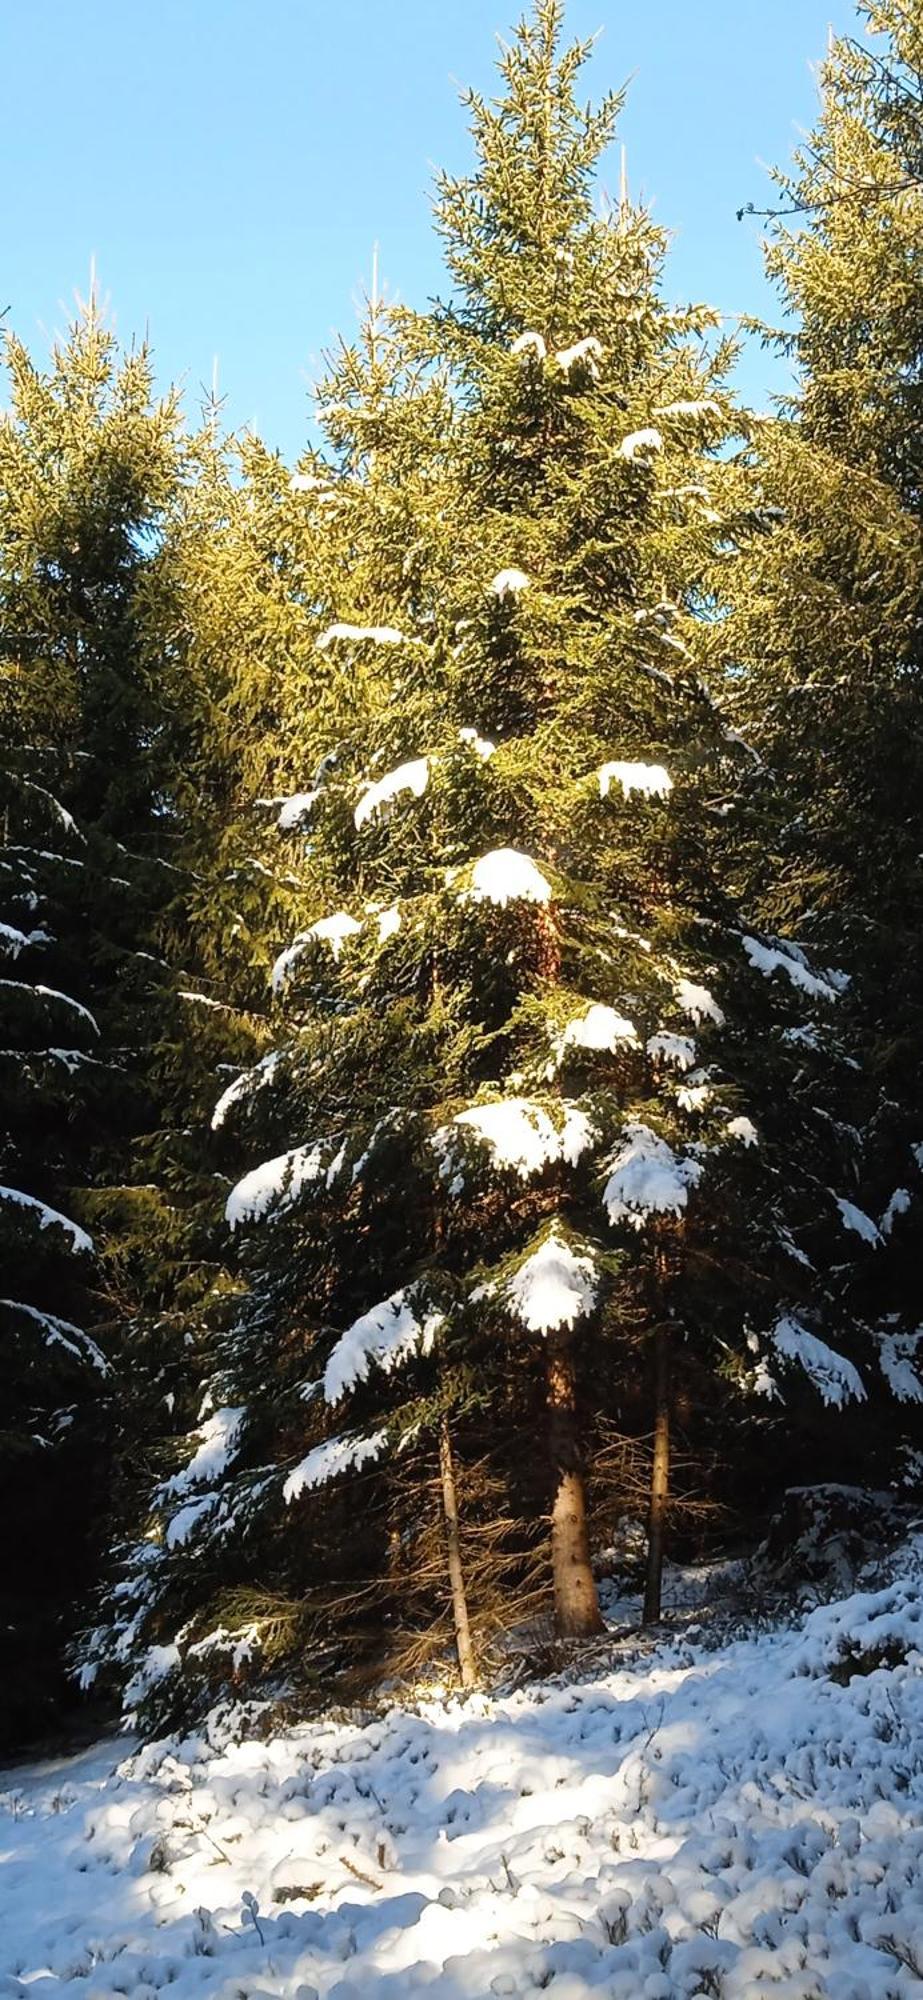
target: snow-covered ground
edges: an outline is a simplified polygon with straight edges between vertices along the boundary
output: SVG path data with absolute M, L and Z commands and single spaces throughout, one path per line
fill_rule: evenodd
M 235 1742 L 216 1718 L 207 1734 L 129 1754 L 116 1742 L 68 1759 L 0 1775 L 0 1996 L 89 2000 L 116 1993 L 143 2000 L 168 1988 L 175 2000 L 312 2000 L 474 1999 L 548 1991 L 554 2000 L 663 2000 L 720 1995 L 720 2000 L 895 2000 L 920 1993 L 923 1980 L 923 1543 L 910 1544 L 884 1587 L 813 1609 L 798 1625 L 709 1645 L 684 1632 L 646 1653 L 630 1641 L 593 1675 L 530 1686 L 503 1698 L 435 1699 L 360 1720 L 319 1720 L 271 1740 Z

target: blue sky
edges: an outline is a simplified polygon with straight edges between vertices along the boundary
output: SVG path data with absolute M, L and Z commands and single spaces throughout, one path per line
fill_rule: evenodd
M 467 81 L 489 90 L 496 32 L 508 29 L 520 9 L 509 0 L 156 0 L 10 0 L 0 10 L 0 63 L 7 87 L 0 137 L 0 173 L 5 192 L 0 289 L 12 325 L 39 357 L 70 314 L 75 287 L 85 291 L 92 255 L 120 336 L 150 331 L 162 379 L 180 378 L 193 402 L 217 365 L 229 424 L 250 424 L 292 458 L 307 435 L 309 384 L 333 332 L 354 326 L 354 305 L 378 241 L 382 276 L 400 298 L 421 302 L 440 287 L 440 263 L 428 216 L 432 166 L 462 167 L 468 147 L 455 85 Z M 569 18 L 575 34 L 602 31 L 587 75 L 592 94 L 631 78 L 623 124 L 632 193 L 644 192 L 674 236 L 668 287 L 676 298 L 706 298 L 727 312 L 774 310 L 761 274 L 758 224 L 735 221 L 735 208 L 770 192 L 760 162 L 784 160 L 817 105 L 811 65 L 825 50 L 828 23 L 850 27 L 853 9 L 839 0 L 631 0 L 572 0 Z M 758 402 L 780 383 L 779 369 L 754 346 L 742 366 L 741 389 Z

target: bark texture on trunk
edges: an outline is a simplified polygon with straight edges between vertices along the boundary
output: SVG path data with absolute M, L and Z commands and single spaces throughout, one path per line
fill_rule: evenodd
M 666 1516 L 669 1499 L 670 1459 L 670 1366 L 669 1335 L 665 1327 L 659 1327 L 654 1339 L 655 1399 L 654 1439 L 648 1524 L 647 1566 L 643 1618 L 644 1625 L 659 1623 L 661 1615 L 662 1581 Z
M 590 1561 L 585 1486 L 578 1446 L 575 1379 L 569 1330 L 563 1329 L 547 1337 L 547 1386 L 550 1449 L 555 1486 L 551 1515 L 551 1540 L 555 1626 L 559 1637 L 577 1638 L 600 1633 L 604 1628 Z
M 456 1647 L 462 1686 L 467 1689 L 476 1686 L 477 1675 L 468 1614 L 460 1541 L 457 1489 L 450 1432 L 447 1418 L 443 1417 L 440 1428 L 439 1454 L 447 1564 L 451 1590 Z

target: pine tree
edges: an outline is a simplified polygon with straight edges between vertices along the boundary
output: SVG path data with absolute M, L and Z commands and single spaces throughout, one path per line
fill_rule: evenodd
M 128 1703 L 148 1727 L 247 1681 L 329 1691 L 332 1680 L 380 1670 L 437 1613 L 434 1654 L 454 1627 L 460 1669 L 489 1634 L 498 1573 L 509 1579 L 505 1617 L 533 1563 L 535 1517 L 551 1525 L 547 1561 L 559 1634 L 586 1637 L 600 1625 L 587 1526 L 586 1442 L 629 1374 L 648 1373 L 659 1436 L 647 1613 L 658 1610 L 672 1368 L 719 1380 L 729 1401 L 804 1371 L 827 1405 L 864 1397 L 862 1376 L 842 1348 L 865 1221 L 847 1195 L 846 1136 L 813 1108 L 819 1055 L 811 1014 L 840 1006 L 841 982 L 795 947 L 744 924 L 725 835 L 755 768 L 705 678 L 715 584 L 753 509 L 749 467 L 735 460 L 724 347 L 708 354 L 704 309 L 668 310 L 660 291 L 663 239 L 643 211 L 595 207 L 595 178 L 619 105 L 583 112 L 575 88 L 588 48 L 563 49 L 557 0 L 541 0 L 502 56 L 499 101 L 470 98 L 475 171 L 440 183 L 437 215 L 454 289 L 449 303 L 421 316 L 371 300 L 359 341 L 334 355 L 317 411 L 327 449 L 307 455 L 275 508 L 265 562 L 291 642 L 292 695 L 277 689 L 290 788 L 277 813 L 297 860 L 302 927 L 275 959 L 276 1045 L 224 1098 L 221 1130 L 246 1166 L 226 1204 L 249 1294 L 226 1334 L 198 1433 L 157 1496 L 141 1615 L 115 1642 L 129 1668 Z M 446 1522 L 443 1576 L 431 1567 L 442 1494 Z M 483 1535 L 492 1550 L 494 1597 L 473 1556 Z

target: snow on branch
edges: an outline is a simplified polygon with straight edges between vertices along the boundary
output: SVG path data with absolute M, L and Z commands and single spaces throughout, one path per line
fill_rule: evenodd
M 197 1448 L 185 1467 L 169 1478 L 160 1488 L 158 1497 L 162 1500 L 183 1495 L 196 1486 L 212 1486 L 223 1476 L 236 1451 L 247 1412 L 245 1406 L 223 1406 L 211 1414 L 200 1426 L 195 1434 L 198 1440 Z
M 822 975 L 812 971 L 803 950 L 790 943 L 782 945 L 777 941 L 768 944 L 752 936 L 743 936 L 742 944 L 751 965 L 769 978 L 777 971 L 783 971 L 790 982 L 814 998 L 835 1001 L 848 983 L 848 976 L 827 967 Z
M 421 797 L 426 790 L 429 778 L 429 759 L 424 757 L 406 762 L 376 781 L 367 783 L 354 812 L 354 825 L 359 829 L 402 791 L 410 791 L 415 797 Z
M 317 650 L 325 651 L 334 643 L 340 641 L 357 643 L 362 642 L 393 646 L 405 643 L 405 635 L 396 628 L 389 626 L 361 626 L 343 622 L 338 622 L 328 626 L 315 642 Z
M 328 945 L 335 961 L 339 960 L 346 939 L 359 933 L 363 925 L 347 912 L 339 911 L 318 920 L 304 932 L 299 934 L 277 957 L 271 970 L 271 986 L 274 993 L 279 991 L 288 981 L 300 959 L 313 942 L 320 941 Z
M 866 1389 L 854 1364 L 802 1325 L 799 1320 L 790 1315 L 780 1318 L 773 1331 L 772 1338 L 777 1355 L 801 1367 L 828 1406 L 840 1408 L 849 1400 L 866 1401 Z
M 109 1374 L 109 1364 L 97 1344 L 81 1329 L 70 1322 L 44 1310 L 40 1310 L 24 1302 L 10 1299 L 0 1299 L 0 1307 L 22 1315 L 32 1324 L 40 1328 L 49 1346 L 60 1346 L 82 1363 L 88 1363 L 104 1375 Z
M 511 596 L 516 596 L 528 588 L 530 579 L 522 570 L 515 567 L 510 567 L 502 570 L 494 576 L 489 586 L 490 593 L 501 599 Z
M 604 764 L 597 773 L 600 797 L 607 798 L 613 781 L 620 783 L 623 795 L 627 799 L 636 791 L 649 798 L 666 798 L 673 788 L 673 781 L 663 765 L 626 761 L 613 761 Z
M 471 868 L 471 886 L 462 892 L 461 901 L 487 901 L 502 907 L 511 901 L 520 900 L 544 904 L 551 900 L 551 886 L 530 857 L 510 847 L 491 851 L 478 859 Z
M 633 461 L 640 453 L 651 454 L 659 452 L 663 449 L 663 440 L 660 432 L 656 428 L 650 427 L 641 429 L 628 435 L 623 439 L 619 448 L 619 455 L 627 461 Z
M 324 1169 L 325 1149 L 320 1143 L 314 1143 L 293 1148 L 260 1164 L 243 1176 L 231 1191 L 226 1203 L 225 1218 L 232 1231 L 245 1224 L 262 1221 L 272 1208 L 287 1208 L 296 1202 L 306 1187 L 319 1180 Z M 327 1167 L 328 1185 L 336 1162 Z
M 603 1203 L 612 1225 L 626 1224 L 638 1231 L 652 1214 L 681 1215 L 687 1206 L 689 1190 L 699 1183 L 703 1170 L 701 1163 L 689 1157 L 677 1156 L 669 1145 L 641 1121 L 630 1121 L 624 1128 L 623 1143 L 608 1163 L 609 1177 L 603 1193 Z
M 348 1470 L 354 1470 L 379 1457 L 387 1442 L 387 1432 L 383 1429 L 369 1435 L 331 1438 L 314 1447 L 286 1478 L 282 1494 L 287 1505 L 298 1498 L 303 1492 L 323 1485 Z
M 610 1006 L 600 1003 L 589 1003 L 583 1013 L 569 1019 L 560 1034 L 555 1037 L 555 1049 L 559 1057 L 568 1046 L 603 1052 L 614 1053 L 618 1047 L 637 1049 L 640 1045 L 637 1030 L 633 1023 Z
M 94 1254 L 94 1244 L 89 1234 L 69 1218 L 40 1200 L 12 1187 L 0 1186 L 0 1203 L 23 1209 L 41 1230 L 58 1227 L 69 1237 L 72 1254 Z
M 429 1141 L 440 1158 L 440 1176 L 450 1181 L 449 1193 L 460 1193 L 464 1184 L 457 1151 L 452 1144 L 452 1127 L 469 1134 L 489 1153 L 494 1168 L 513 1172 L 525 1181 L 560 1161 L 574 1166 L 595 1140 L 596 1134 L 587 1114 L 577 1105 L 566 1101 L 559 1106 L 563 1116 L 560 1126 L 554 1122 L 548 1110 L 533 1101 L 521 1098 L 509 1098 L 474 1106 L 456 1115 L 450 1127 L 440 1127 Z
M 416 1352 L 428 1354 L 445 1316 L 440 1312 L 421 1310 L 421 1318 L 417 1317 L 417 1303 L 411 1291 L 402 1289 L 362 1314 L 338 1340 L 328 1360 L 324 1377 L 324 1396 L 329 1405 L 335 1403 L 359 1382 L 367 1379 L 372 1363 L 388 1374 Z
M 546 1334 L 565 1326 L 572 1327 L 578 1319 L 589 1315 L 595 1307 L 598 1291 L 596 1264 L 592 1256 L 578 1252 L 563 1238 L 551 1233 L 524 1261 L 502 1289 L 502 1295 L 511 1311 L 529 1331 Z

